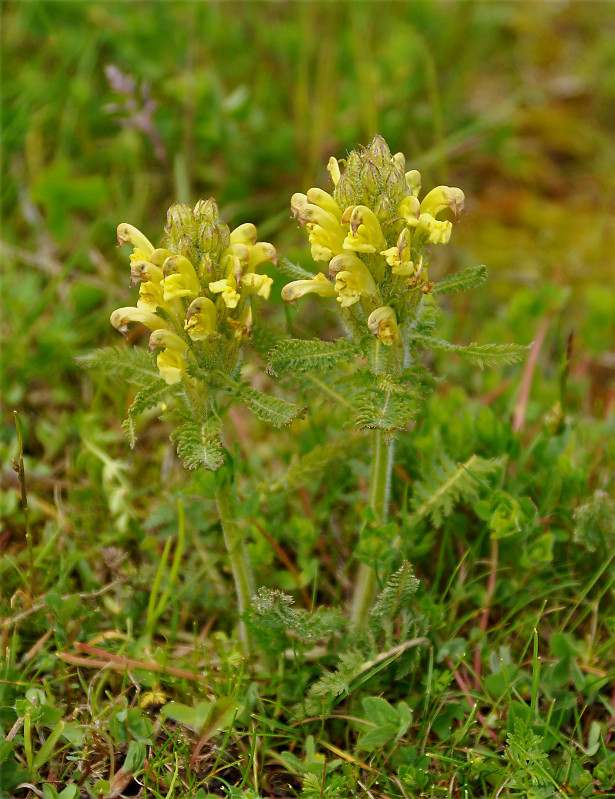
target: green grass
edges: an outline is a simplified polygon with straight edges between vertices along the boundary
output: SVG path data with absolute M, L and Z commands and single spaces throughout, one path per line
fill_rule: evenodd
M 612 253 L 614 8 L 604 4 L 464 3 L 30 3 L 3 5 L 3 280 L 0 583 L 0 795 L 19 798 L 141 795 L 152 797 L 261 796 L 484 797 L 613 796 L 615 580 L 612 504 L 614 466 Z M 294 597 L 294 606 L 269 593 L 249 622 L 256 644 L 251 659 L 242 655 L 212 473 L 184 471 L 168 439 L 169 429 L 153 415 L 139 421 L 137 446 L 131 451 L 119 425 L 135 392 L 129 385 L 80 370 L 73 359 L 118 340 L 107 319 L 111 310 L 130 301 L 125 259 L 114 251 L 116 225 L 129 220 L 152 236 L 170 202 L 214 195 L 228 221 L 252 220 L 281 253 L 311 268 L 304 237 L 288 219 L 289 195 L 326 182 L 326 159 L 367 141 L 378 130 L 430 180 L 463 187 L 468 211 L 433 270 L 439 276 L 485 262 L 490 281 L 468 297 L 445 297 L 438 333 L 456 343 L 530 342 L 544 335 L 533 376 L 525 365 L 481 372 L 450 353 L 438 352 L 430 365 L 442 380 L 425 400 L 415 426 L 397 440 L 389 522 L 379 525 L 367 507 L 370 461 L 364 434 L 348 425 L 345 396 L 329 372 L 309 381 L 270 382 L 261 360 L 250 354 L 245 373 L 254 386 L 308 407 L 308 415 L 279 432 L 236 408 L 225 423 L 233 434 L 240 516 L 258 585 Z M 421 583 L 367 638 L 355 635 L 347 620 L 359 559 L 377 563 L 381 590 L 407 558 Z M 286 278 L 278 274 L 267 313 L 273 331 L 332 338 L 341 333 L 322 304 L 306 300 L 300 314 L 284 308 L 278 294 Z M 111 63 L 152 90 L 154 135 L 122 121 L 103 69 Z M 466 482 L 449 507 L 441 502 L 472 456 L 501 465 Z M 13 459 L 19 459 L 14 409 L 22 431 L 31 549 Z M 448 461 L 433 463 L 433 453 L 446 450 Z

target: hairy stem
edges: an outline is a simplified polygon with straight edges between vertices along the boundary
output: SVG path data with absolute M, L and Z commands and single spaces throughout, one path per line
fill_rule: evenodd
M 375 524 L 380 525 L 385 524 L 387 518 L 394 447 L 394 440 L 386 442 L 383 432 L 378 429 L 372 432 L 372 454 L 369 496 L 370 505 L 375 515 Z M 358 570 L 351 611 L 351 620 L 356 626 L 364 623 L 373 598 L 376 584 L 376 574 L 374 569 L 369 565 L 361 563 Z
M 242 532 L 235 516 L 235 511 L 230 474 L 220 474 L 216 492 L 216 499 L 221 523 L 234 578 L 240 618 L 249 608 L 251 599 L 255 592 L 254 580 Z M 247 652 L 250 646 L 247 628 L 244 621 L 239 618 L 239 638 L 244 644 Z M 225 472 L 227 467 L 222 467 Z

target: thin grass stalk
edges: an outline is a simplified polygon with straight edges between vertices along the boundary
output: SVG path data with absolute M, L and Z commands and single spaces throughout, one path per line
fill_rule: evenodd
M 242 531 L 235 515 L 235 506 L 232 491 L 232 482 L 226 468 L 223 466 L 224 474 L 220 474 L 216 490 L 216 500 L 225 542 L 231 565 L 237 596 L 239 615 L 239 638 L 244 644 L 247 652 L 251 649 L 247 627 L 241 616 L 249 609 L 251 600 L 255 593 L 255 583 Z
M 375 514 L 375 524 L 380 526 L 386 524 L 390 494 L 390 488 L 394 449 L 394 439 L 387 441 L 383 432 L 375 429 L 372 434 L 372 453 L 369 496 L 370 506 Z M 376 585 L 376 572 L 372 567 L 362 562 L 358 569 L 355 588 L 351 609 L 351 620 L 354 625 L 362 625 L 365 621 L 374 596 Z

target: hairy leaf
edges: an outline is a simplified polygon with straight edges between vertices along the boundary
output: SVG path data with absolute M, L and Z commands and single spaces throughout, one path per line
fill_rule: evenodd
M 280 257 L 275 265 L 279 272 L 292 280 L 307 280 L 312 279 L 316 276 L 301 266 L 293 263 L 284 257 Z
M 483 265 L 467 268 L 458 273 L 450 275 L 436 283 L 433 294 L 451 294 L 456 292 L 463 291 L 479 286 L 485 282 L 487 278 L 487 268 Z
M 419 581 L 414 575 L 412 567 L 408 561 L 404 561 L 400 569 L 393 574 L 380 594 L 371 612 L 372 620 L 381 617 L 396 618 L 401 608 L 407 605 L 418 589 Z
M 350 361 L 354 356 L 353 348 L 347 339 L 342 338 L 333 341 L 309 340 L 302 340 L 292 339 L 279 342 L 269 354 L 269 358 L 267 370 L 270 375 L 291 375 L 305 372 L 315 369 L 320 370 L 331 369 L 341 363 Z
M 289 467 L 288 471 L 280 476 L 274 475 L 258 487 L 260 491 L 274 494 L 281 491 L 285 491 L 303 484 L 308 480 L 315 476 L 327 477 L 327 473 L 329 465 L 339 458 L 347 458 L 351 449 L 361 445 L 355 440 L 351 441 L 343 440 L 315 446 Z
M 474 343 L 467 345 L 456 345 L 436 337 L 415 335 L 413 340 L 428 348 L 454 352 L 466 358 L 472 363 L 482 368 L 508 365 L 522 360 L 527 352 L 529 346 L 512 344 L 485 344 L 481 345 Z
M 110 376 L 117 376 L 143 387 L 149 387 L 152 383 L 160 381 L 160 375 L 151 355 L 141 348 L 135 347 L 116 346 L 96 350 L 91 353 L 76 358 L 77 363 L 87 369 L 96 369 Z
M 376 429 L 387 431 L 403 429 L 415 415 L 417 410 L 416 397 L 412 393 L 401 394 L 391 390 L 381 391 L 377 389 L 369 389 L 360 394 L 355 422 L 360 428 Z
M 270 423 L 279 428 L 289 424 L 298 416 L 304 413 L 305 409 L 297 406 L 280 398 L 265 393 L 247 386 L 242 386 L 240 394 L 241 398 L 246 402 L 252 411 L 256 415 L 262 420 Z
M 203 467 L 209 470 L 216 470 L 223 464 L 222 444 L 218 427 L 211 419 L 210 420 L 202 423 L 194 422 L 187 422 L 171 433 L 171 439 L 177 443 L 177 455 L 183 460 L 185 467 L 192 470 Z
M 136 394 L 134 399 L 128 410 L 128 416 L 122 424 L 122 428 L 129 439 L 131 450 L 136 444 L 135 421 L 138 415 L 147 410 L 154 407 L 173 391 L 175 387 L 167 384 L 164 380 L 159 380 L 142 389 Z
M 416 518 L 430 516 L 436 528 L 442 525 L 443 519 L 451 514 L 456 503 L 463 502 L 475 502 L 478 498 L 482 478 L 492 473 L 502 465 L 504 459 L 498 458 L 486 459 L 473 455 L 464 464 L 456 464 L 440 446 L 437 451 L 423 466 L 422 481 L 415 483 L 412 502 Z
M 264 588 L 260 588 L 257 595 L 252 599 L 251 623 L 254 627 L 281 636 L 284 643 L 286 634 L 304 641 L 315 642 L 344 626 L 346 622 L 338 609 L 319 607 L 312 613 L 302 609 L 297 610 L 292 607 L 294 603 L 293 597 L 280 591 Z

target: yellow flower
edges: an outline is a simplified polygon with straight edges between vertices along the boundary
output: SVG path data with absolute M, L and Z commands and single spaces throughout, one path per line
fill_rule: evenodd
M 333 258 L 330 263 L 330 277 L 335 276 L 335 290 L 337 294 L 337 300 L 342 307 L 347 307 L 359 301 L 361 297 L 374 298 L 377 293 L 377 287 L 369 269 L 355 254 L 346 252 Z
M 186 373 L 186 365 L 184 357 L 179 353 L 173 350 L 165 349 L 157 355 L 157 365 L 161 376 L 168 385 L 172 385 L 178 383 Z
M 433 189 L 425 196 L 420 205 L 421 214 L 426 213 L 435 218 L 440 211 L 446 208 L 450 208 L 456 216 L 463 210 L 465 201 L 464 193 L 461 189 L 453 187 L 443 186 L 438 186 Z
M 275 247 L 267 242 L 257 242 L 249 247 L 248 270 L 252 270 L 264 263 L 270 261 L 276 264 L 277 260 L 277 253 Z
M 403 198 L 398 207 L 398 213 L 405 219 L 407 223 L 414 227 L 418 224 L 418 220 L 420 215 L 420 203 L 417 197 L 413 195 L 410 195 Z
M 164 299 L 162 286 L 158 283 L 151 281 L 145 281 L 140 284 L 139 289 L 139 299 L 137 302 L 137 307 L 155 311 L 157 307 L 164 307 Z
M 149 341 L 150 352 L 157 348 L 165 348 L 157 355 L 157 365 L 161 375 L 167 384 L 171 385 L 179 382 L 186 373 L 186 357 L 193 357 L 186 342 L 175 333 L 166 329 L 157 329 L 152 332 Z
M 133 286 L 142 281 L 147 281 L 159 284 L 162 280 L 164 276 L 163 271 L 161 267 L 153 264 L 149 261 L 141 259 L 132 260 L 131 254 L 131 279 L 130 284 Z
M 250 337 L 253 321 L 252 308 L 248 304 L 237 321 L 228 316 L 226 322 L 234 329 L 235 338 L 241 339 Z
M 121 333 L 126 333 L 128 329 L 128 324 L 134 322 L 140 322 L 151 330 L 161 327 L 169 327 L 169 323 L 158 316 L 150 310 L 137 307 L 123 307 L 115 310 L 111 315 L 110 320 L 111 324 Z
M 251 223 L 244 223 L 233 230 L 230 234 L 230 241 L 232 245 L 238 243 L 246 245 L 252 245 L 256 243 L 257 237 L 257 231 L 255 226 Z
M 242 279 L 242 285 L 245 285 L 252 289 L 258 296 L 268 299 L 270 295 L 270 291 L 273 279 L 267 275 L 255 273 L 246 273 Z
M 333 155 L 329 159 L 327 166 L 327 170 L 329 173 L 335 187 L 339 183 L 341 175 L 338 161 Z
M 216 294 L 220 293 L 226 306 L 230 308 L 235 308 L 240 300 L 240 296 L 237 292 L 232 278 L 228 278 L 210 283 L 208 288 L 212 293 Z
M 306 197 L 307 203 L 315 205 L 331 214 L 337 219 L 341 221 L 342 215 L 342 210 L 337 202 L 330 194 L 319 188 L 312 188 L 308 190 Z
M 315 277 L 311 279 L 294 281 L 286 285 L 282 291 L 282 298 L 287 302 L 291 302 L 308 293 L 314 293 L 323 297 L 335 296 L 335 289 L 332 283 L 322 273 L 318 273 Z
M 374 253 L 380 250 L 386 243 L 378 219 L 372 210 L 363 205 L 358 205 L 347 208 L 342 218 L 344 224 L 350 224 L 350 230 L 343 243 L 344 249 L 365 253 Z
M 399 333 L 396 315 L 393 309 L 389 306 L 383 306 L 373 311 L 368 318 L 367 322 L 369 330 L 385 345 L 390 346 L 399 339 Z
M 200 291 L 200 285 L 198 277 L 192 264 L 186 257 L 179 255 L 174 255 L 165 260 L 163 266 L 164 278 L 163 282 L 164 292 L 164 301 L 170 301 L 182 297 L 194 297 L 198 295 Z
M 147 238 L 135 227 L 127 223 L 121 223 L 117 229 L 117 242 L 120 247 L 125 243 L 129 243 L 133 245 L 139 256 L 143 256 L 143 260 L 148 259 L 155 248 Z
M 387 262 L 392 268 L 392 273 L 401 276 L 409 276 L 415 274 L 415 266 L 411 258 L 410 241 L 411 243 L 411 233 L 408 228 L 404 228 L 398 238 L 397 245 L 380 252 L 380 254 L 384 256 Z
M 430 243 L 437 244 L 446 244 L 449 242 L 452 230 L 452 223 L 449 221 L 443 221 L 437 220 L 429 214 L 425 213 L 420 215 L 418 222 L 418 228 L 426 233 Z
M 190 305 L 187 312 L 184 328 L 193 341 L 200 341 L 209 339 L 212 335 L 217 333 L 217 316 L 214 303 L 208 298 L 204 297 L 197 297 Z
M 189 349 L 188 344 L 174 332 L 168 329 L 160 328 L 154 330 L 151 334 L 149 340 L 149 348 L 150 352 L 158 348 L 165 348 L 183 354 Z
M 406 183 L 411 190 L 414 197 L 418 197 L 421 187 L 421 173 L 417 170 L 411 170 L 405 173 Z

